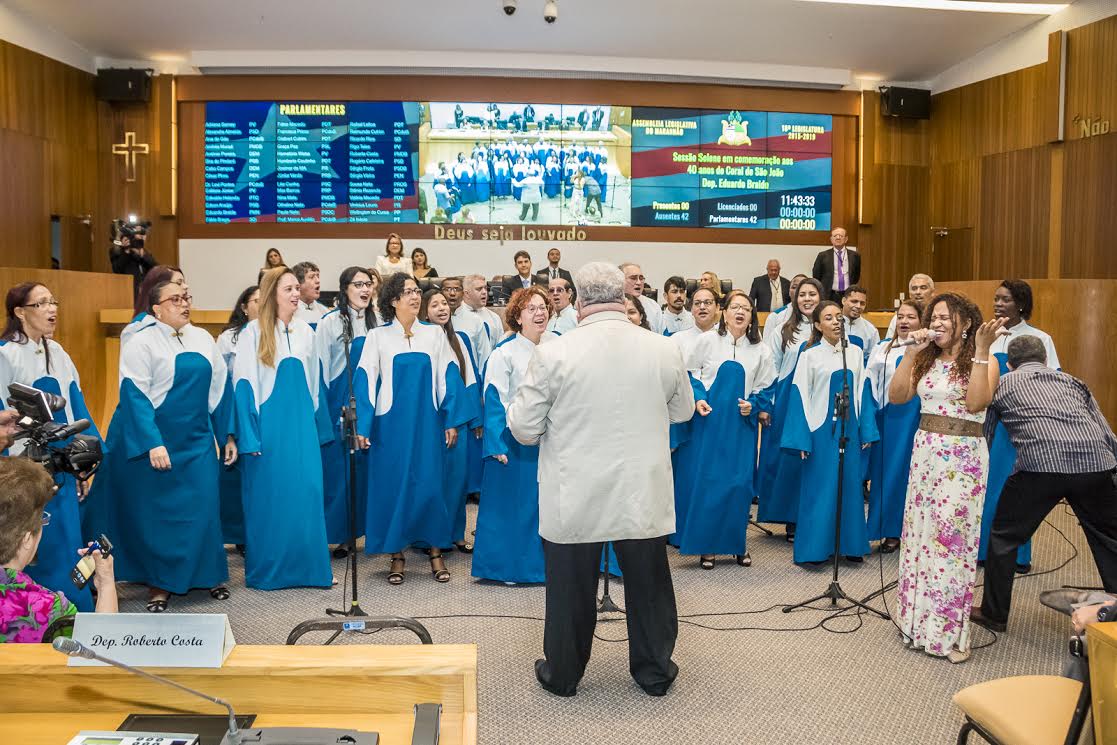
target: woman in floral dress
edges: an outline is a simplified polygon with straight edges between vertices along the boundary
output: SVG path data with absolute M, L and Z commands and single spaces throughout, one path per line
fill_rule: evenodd
M 917 344 L 902 360 L 888 389 L 891 404 L 904 404 L 917 394 L 921 401 L 921 417 L 914 443 L 902 531 L 898 591 L 898 621 L 905 644 L 959 664 L 970 657 L 970 613 L 973 602 L 982 511 L 988 473 L 988 449 L 983 433 L 984 414 L 999 380 L 998 366 L 989 364 L 989 349 L 1004 319 L 983 322 L 979 309 L 964 296 L 948 293 L 936 296 L 925 310 L 923 328 L 911 333 Z

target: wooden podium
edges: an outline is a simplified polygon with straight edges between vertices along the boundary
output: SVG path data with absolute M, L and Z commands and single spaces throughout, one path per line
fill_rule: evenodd
M 445 745 L 475 745 L 477 736 L 477 655 L 475 645 L 340 645 L 336 646 L 237 646 L 221 669 L 177 668 L 146 670 L 230 702 L 238 714 L 257 714 L 255 726 L 349 727 L 379 733 L 381 745 L 411 745 L 415 703 L 441 703 L 441 743 Z M 221 707 L 114 667 L 67 667 L 67 658 L 46 644 L 30 645 L 0 645 L 0 690 L 4 690 L 5 710 L 0 718 L 3 741 L 23 745 L 60 745 L 82 730 L 115 730 L 130 713 L 175 713 L 224 714 Z

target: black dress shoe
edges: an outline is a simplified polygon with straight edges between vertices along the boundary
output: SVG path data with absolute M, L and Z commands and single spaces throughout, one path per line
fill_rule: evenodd
M 1007 622 L 999 622 L 986 617 L 977 606 L 971 609 L 970 620 L 977 624 L 994 632 L 1003 633 L 1007 630 Z
M 848 562 L 855 563 L 863 563 L 865 557 L 858 555 L 847 555 L 844 557 Z
M 550 682 L 549 668 L 545 659 L 537 659 L 535 662 L 535 674 L 538 681 L 543 688 L 554 695 L 562 697 L 573 697 L 576 693 L 576 687 L 568 690 L 559 688 Z
M 333 558 L 338 559 L 342 559 L 348 557 L 348 549 L 344 546 L 339 546 L 333 550 L 331 554 Z
M 1015 567 L 1015 574 L 1027 574 L 1031 572 L 1032 568 L 1031 563 L 1017 563 Z

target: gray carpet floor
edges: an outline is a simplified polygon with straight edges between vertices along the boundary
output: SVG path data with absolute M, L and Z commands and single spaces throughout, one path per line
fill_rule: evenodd
M 469 555 L 448 554 L 452 580 L 444 586 L 432 580 L 425 555 L 409 553 L 406 582 L 395 587 L 386 584 L 387 557 L 362 557 L 359 600 L 368 614 L 416 616 L 428 627 L 436 643 L 476 643 L 479 651 L 479 740 L 484 744 L 669 742 L 684 745 L 735 743 L 952 743 L 962 720 L 950 696 L 967 685 L 1007 675 L 1059 674 L 1070 629 L 1066 618 L 1038 604 L 1038 592 L 1065 584 L 1095 586 L 1101 583 L 1075 518 L 1060 505 L 1036 534 L 1034 575 L 1017 580 L 1009 631 L 997 637 L 977 627 L 974 645 L 987 645 L 961 666 L 903 648 L 892 623 L 870 616 L 836 618 L 819 629 L 825 613 L 809 609 L 786 614 L 770 606 L 794 603 L 826 590 L 831 568 L 805 569 L 792 565 L 790 544 L 749 529 L 753 566 L 744 569 L 725 556 L 712 571 L 700 570 L 695 559 L 670 553 L 681 624 L 675 655 L 681 673 L 666 698 L 648 698 L 628 677 L 624 619 L 616 615 L 599 624 L 591 662 L 576 697 L 562 700 L 543 691 L 534 680 L 533 661 L 541 656 L 543 623 L 544 595 L 542 586 L 510 586 L 471 579 Z M 215 602 L 203 590 L 172 599 L 169 612 L 227 612 L 239 644 L 281 644 L 297 622 L 322 616 L 324 608 L 342 606 L 342 586 L 329 590 L 254 591 L 244 588 L 242 557 L 229 552 L 231 599 Z M 862 597 L 881 587 L 881 566 L 876 553 L 859 566 L 843 562 L 841 580 L 849 594 Z M 368 636 L 347 636 L 336 643 L 414 644 L 410 632 L 391 630 Z M 140 586 L 122 586 L 122 611 L 141 612 L 147 592 Z M 882 558 L 885 582 L 896 577 L 896 553 Z M 612 596 L 624 607 L 623 583 L 612 584 Z M 333 561 L 338 580 L 345 576 L 346 561 Z M 885 596 L 894 613 L 895 592 Z

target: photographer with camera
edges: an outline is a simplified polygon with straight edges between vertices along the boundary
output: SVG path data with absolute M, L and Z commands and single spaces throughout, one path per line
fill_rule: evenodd
M 6 297 L 7 324 L 0 338 L 7 342 L 0 347 L 0 352 L 10 364 L 12 372 L 11 384 L 18 383 L 58 397 L 53 415 L 54 422 L 67 425 L 83 419 L 92 420 L 84 399 L 77 370 L 72 360 L 60 344 L 51 338 L 56 333 L 59 303 L 45 285 L 29 282 L 10 288 Z M 56 477 L 60 486 L 47 508 L 54 520 L 43 533 L 37 561 L 28 574 L 47 588 L 68 586 L 73 563 L 73 551 L 80 543 L 81 534 L 79 508 L 79 496 L 83 499 L 87 489 L 86 481 L 76 481 L 72 471 L 63 470 Z M 92 596 L 87 588 L 69 596 L 81 612 L 93 610 Z M 10 452 L 14 455 L 23 455 L 28 449 L 29 439 L 18 439 Z M 94 425 L 89 425 L 89 435 L 101 440 Z
M 157 264 L 156 260 L 145 248 L 145 237 L 149 223 L 126 222 L 119 220 L 113 222 L 114 239 L 110 247 L 109 258 L 113 273 L 131 275 L 133 279 L 133 295 L 136 296 L 145 274 Z
M 64 592 L 39 584 L 24 572 L 38 550 L 45 526 L 49 525 L 51 514 L 43 510 L 54 493 L 54 484 L 49 472 L 31 460 L 5 457 L 0 459 L 0 623 L 0 642 L 37 643 L 44 641 L 44 635 L 62 619 L 77 614 L 78 608 L 66 598 Z M 113 568 L 113 558 L 93 549 L 90 554 L 94 567 L 92 581 L 98 592 L 95 612 L 113 613 L 119 610 Z M 7 411 L 0 415 L 0 433 L 9 441 L 16 414 Z M 76 549 L 71 565 L 89 549 Z

